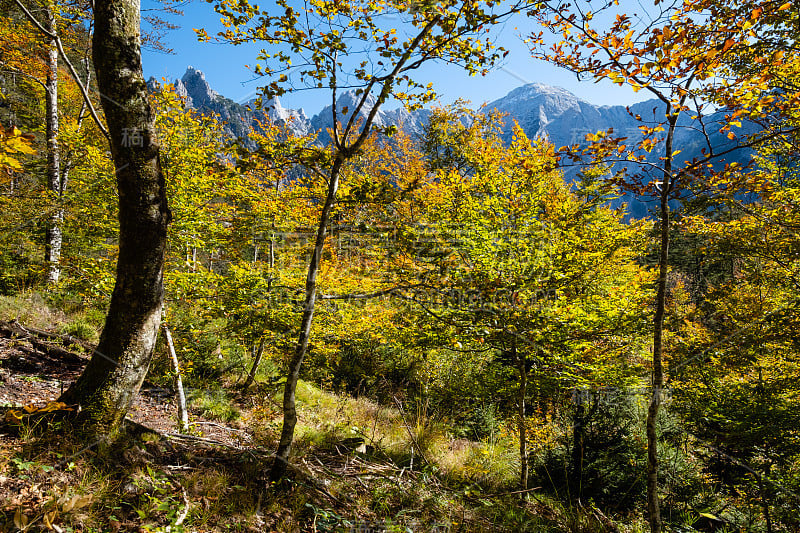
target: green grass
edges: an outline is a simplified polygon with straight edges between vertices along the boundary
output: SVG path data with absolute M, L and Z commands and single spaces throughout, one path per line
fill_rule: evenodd
M 31 291 L 10 296 L 6 295 L 0 295 L 0 319 L 5 321 L 18 320 L 22 325 L 71 335 L 90 342 L 96 342 L 103 324 L 105 315 L 100 309 L 85 309 L 81 307 L 69 307 L 66 312 L 55 306 L 49 296 L 38 292 Z
M 9 321 L 15 319 L 24 325 L 44 329 L 53 330 L 68 320 L 66 315 L 62 312 L 51 308 L 46 300 L 39 292 L 27 292 L 11 296 L 0 295 L 0 320 Z
M 207 390 L 209 389 L 195 389 L 187 392 L 187 407 L 198 410 L 203 417 L 209 418 L 226 422 L 231 422 L 240 418 L 241 414 L 240 411 L 226 391 L 219 389 Z
M 79 316 L 74 318 L 60 328 L 59 329 L 60 333 L 69 335 L 91 342 L 97 342 L 99 335 L 99 328 L 84 316 Z
M 482 440 L 474 440 L 447 421 L 431 416 L 424 401 L 387 406 L 369 400 L 331 393 L 307 382 L 299 382 L 297 393 L 298 421 L 293 449 L 291 480 L 273 490 L 264 480 L 281 426 L 282 387 L 277 386 L 277 366 L 267 360 L 261 367 L 259 385 L 250 388 L 241 406 L 218 382 L 213 388 L 189 390 L 189 405 L 205 417 L 228 423 L 241 419 L 254 434 L 253 448 L 246 453 L 190 449 L 191 444 L 173 449 L 156 440 L 131 443 L 105 454 L 93 448 L 87 451 L 59 437 L 56 432 L 37 445 L 44 431 L 35 426 L 21 433 L 13 449 L 0 439 L 0 479 L 10 483 L 20 480 L 37 499 L 21 503 L 19 508 L 42 530 L 44 514 L 56 510 L 56 520 L 65 530 L 104 531 L 119 529 L 165 531 L 185 507 L 184 492 L 190 503 L 185 525 L 187 530 L 210 531 L 234 530 L 339 531 L 344 523 L 358 520 L 402 528 L 421 523 L 423 532 L 433 524 L 450 524 L 453 531 L 607 532 L 639 533 L 647 530 L 640 514 L 606 518 L 588 503 L 582 508 L 536 490 L 525 498 L 516 493 L 520 468 L 514 426 L 497 418 Z M 68 314 L 53 310 L 41 294 L 29 293 L 16 296 L 0 296 L 0 319 L 17 318 L 24 324 L 94 340 L 102 322 L 101 313 L 73 307 Z M 531 454 L 538 454 L 538 446 L 551 441 L 556 427 L 544 420 L 531 429 Z M 357 436 L 371 447 L 366 453 L 337 453 L 334 445 Z M 93 495 L 82 508 L 65 511 L 64 498 Z M 0 524 L 13 523 L 14 511 L 0 511 Z M 361 477 L 352 474 L 360 468 L 384 473 Z M 351 463 L 348 475 L 339 473 Z
M 507 429 L 482 441 L 471 441 L 453 438 L 451 429 L 443 422 L 429 418 L 423 405 L 415 404 L 403 408 L 382 406 L 365 398 L 354 398 L 324 391 L 309 383 L 300 381 L 296 393 L 299 423 L 296 428 L 296 440 L 295 453 L 300 454 L 312 448 L 324 448 L 348 438 L 362 437 L 367 445 L 374 446 L 376 455 L 393 461 L 400 466 L 411 466 L 412 458 L 415 469 L 432 468 L 447 481 L 457 484 L 476 484 L 492 490 L 513 485 L 518 480 L 519 461 L 512 432 Z M 281 423 L 278 411 L 271 411 L 273 428 Z

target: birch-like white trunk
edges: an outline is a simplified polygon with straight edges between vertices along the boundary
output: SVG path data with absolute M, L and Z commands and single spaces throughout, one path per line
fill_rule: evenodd
M 174 375 L 174 385 L 176 389 L 178 408 L 178 415 L 180 430 L 184 433 L 188 432 L 189 426 L 188 414 L 185 395 L 182 380 L 182 373 L 175 349 L 173 339 L 170 330 L 166 324 L 162 324 L 171 361 L 171 364 Z
M 51 39 L 48 44 L 47 67 L 47 76 L 45 86 L 47 165 L 47 172 L 48 186 L 53 195 L 55 205 L 49 217 L 45 240 L 45 259 L 47 266 L 47 280 L 51 285 L 59 282 L 61 270 L 60 261 L 63 238 L 62 229 L 64 214 L 61 204 L 64 190 L 60 168 L 61 160 L 58 140 L 59 130 L 58 101 L 58 50 L 56 39 Z M 55 18 L 52 9 L 47 9 L 47 29 L 55 35 Z

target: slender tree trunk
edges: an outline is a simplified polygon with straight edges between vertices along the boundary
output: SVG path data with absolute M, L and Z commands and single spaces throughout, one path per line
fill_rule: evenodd
M 288 464 L 288 458 L 293 439 L 297 419 L 295 393 L 302 363 L 307 350 L 315 307 L 316 295 L 316 281 L 327 232 L 327 228 L 331 212 L 338 190 L 340 171 L 344 161 L 344 156 L 340 151 L 332 165 L 326 198 L 321 212 L 313 250 L 309 264 L 305 289 L 305 301 L 299 336 L 294 355 L 290 363 L 284 392 L 283 405 L 283 425 L 280 439 L 270 476 L 272 481 L 276 481 L 284 477 Z
M 245 389 L 249 388 L 251 384 L 255 381 L 255 376 L 262 360 L 264 351 L 265 343 L 264 337 L 262 337 L 259 342 L 252 366 L 247 379 L 244 385 Z
M 526 413 L 527 379 L 526 357 L 518 354 L 516 340 L 512 340 L 512 360 L 517 362 L 520 380 L 518 391 L 518 423 L 520 466 L 520 490 L 524 491 L 528 489 L 528 479 L 529 475 L 528 470 L 527 434 Z
M 188 432 L 189 426 L 188 414 L 180 367 L 171 333 L 167 325 L 163 323 L 163 329 L 171 361 L 172 368 L 175 375 L 174 381 L 177 393 L 178 411 L 180 430 L 185 433 Z
M 314 246 L 310 260 L 305 288 L 305 300 L 299 336 L 294 355 L 290 363 L 283 397 L 283 428 L 270 475 L 271 481 L 277 481 L 283 477 L 288 466 L 288 459 L 297 420 L 295 393 L 301 366 L 307 349 L 315 307 L 316 293 L 316 281 L 332 209 L 338 189 L 341 169 L 345 162 L 356 154 L 367 138 L 380 107 L 389 97 L 393 83 L 413 54 L 440 19 L 436 15 L 420 32 L 408 46 L 390 74 L 384 77 L 380 83 L 381 90 L 374 105 L 370 108 L 355 141 L 347 147 L 347 140 L 355 123 L 355 119 L 364 106 L 376 80 L 371 82 L 364 91 L 359 102 L 351 112 L 350 118 L 340 137 L 338 133 L 336 94 L 337 89 L 335 71 L 331 79 L 331 86 L 333 98 L 332 110 L 334 127 L 334 139 L 335 154 L 328 178 L 328 186 L 326 198 L 321 212 Z
M 274 227 L 274 220 L 273 225 L 270 237 L 269 246 L 268 259 L 269 275 L 267 281 L 267 289 L 271 294 L 272 287 L 274 280 L 274 272 L 276 253 L 275 247 L 276 247 Z
M 274 269 L 275 259 L 275 239 L 274 228 L 270 237 L 269 246 L 268 265 L 270 269 Z
M 763 480 L 764 476 L 768 476 L 772 465 L 767 465 L 765 475 L 757 474 L 758 478 L 759 489 L 761 494 L 762 509 L 766 523 L 767 533 L 773 533 L 772 521 L 770 512 L 769 497 L 766 485 Z
M 573 421 L 573 441 L 572 445 L 573 483 L 576 489 L 577 504 L 581 504 L 582 492 L 582 483 L 584 452 L 584 437 L 585 411 L 584 398 L 579 394 L 576 401 L 575 410 Z
M 47 280 L 50 285 L 58 283 L 60 276 L 60 261 L 62 242 L 62 226 L 64 213 L 61 204 L 63 193 L 60 165 L 61 161 L 58 139 L 59 131 L 58 100 L 58 50 L 55 38 L 51 39 L 48 46 L 47 73 L 45 88 L 47 164 L 48 186 L 54 197 L 55 207 L 49 218 L 45 236 L 45 261 L 47 265 Z M 46 27 L 54 35 L 56 31 L 54 11 L 48 7 Z
M 659 270 L 657 284 L 656 307 L 654 317 L 653 359 L 651 396 L 647 414 L 646 429 L 648 454 L 647 481 L 648 517 L 651 533 L 660 533 L 661 529 L 660 505 L 658 495 L 658 459 L 656 426 L 664 381 L 662 361 L 663 351 L 663 335 L 666 298 L 666 290 L 669 262 L 670 224 L 670 208 L 669 203 L 671 188 L 673 184 L 672 176 L 673 138 L 678 116 L 670 104 L 667 108 L 668 129 L 665 147 L 666 155 L 660 193 L 660 209 L 659 213 L 660 235 Z
M 146 83 L 142 73 L 140 46 L 140 5 L 138 0 L 95 0 L 94 11 L 93 58 L 109 132 L 112 157 L 115 165 L 119 200 L 119 253 L 115 285 L 104 327 L 97 349 L 80 377 L 62 396 L 62 401 L 80 404 L 79 420 L 86 435 L 110 436 L 116 432 L 137 393 L 148 371 L 159 328 L 163 302 L 163 269 L 169 213 L 156 133 Z

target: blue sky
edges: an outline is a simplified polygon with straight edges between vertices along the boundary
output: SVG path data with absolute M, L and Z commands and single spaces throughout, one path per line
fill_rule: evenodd
M 476 106 L 500 98 L 513 89 L 527 83 L 536 82 L 563 87 L 589 102 L 599 105 L 628 105 L 649 98 L 645 92 L 635 93 L 627 87 L 619 87 L 609 83 L 578 82 L 573 74 L 530 58 L 527 48 L 522 42 L 520 34 L 537 30 L 534 21 L 523 17 L 506 25 L 499 31 L 498 42 L 510 51 L 503 64 L 485 77 L 472 77 L 454 66 L 438 64 L 429 66 L 418 72 L 416 79 L 425 83 L 433 82 L 442 103 L 447 104 L 460 97 L 469 100 Z M 254 97 L 259 85 L 245 65 L 253 65 L 259 49 L 257 45 L 237 46 L 198 42 L 193 28 L 205 28 L 210 36 L 222 27 L 210 3 L 194 0 L 183 7 L 184 16 L 170 16 L 169 20 L 181 27 L 167 33 L 163 41 L 176 52 L 170 55 L 150 50 L 142 52 L 145 75 L 172 80 L 183 75 L 188 64 L 204 72 L 212 88 L 223 95 L 236 101 L 244 102 Z M 282 98 L 283 106 L 296 108 L 303 107 L 311 116 L 328 103 L 329 97 L 324 90 L 289 94 Z M 154 0 L 143 0 L 143 10 L 154 7 Z

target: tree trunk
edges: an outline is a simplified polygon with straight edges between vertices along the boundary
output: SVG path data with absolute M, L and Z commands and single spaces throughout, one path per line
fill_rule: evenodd
M 339 152 L 338 156 L 334 161 L 331 169 L 326 198 L 321 212 L 314 246 L 308 269 L 305 291 L 305 301 L 299 336 L 294 355 L 290 363 L 284 392 L 283 405 L 283 425 L 280 439 L 270 476 L 272 481 L 276 481 L 282 478 L 285 474 L 297 419 L 295 400 L 295 394 L 301 366 L 307 349 L 315 307 L 316 295 L 316 281 L 327 232 L 327 227 L 339 184 L 340 171 L 344 161 L 344 156 Z
M 316 298 L 316 281 L 331 213 L 338 189 L 341 169 L 346 161 L 356 155 L 368 136 L 381 105 L 388 99 L 393 84 L 412 54 L 432 30 L 440 16 L 435 16 L 412 41 L 397 62 L 392 72 L 381 80 L 381 92 L 367 114 L 354 143 L 348 146 L 347 141 L 357 118 L 367 102 L 367 98 L 377 80 L 373 80 L 365 89 L 358 104 L 351 111 L 350 119 L 339 137 L 338 126 L 334 127 L 333 143 L 335 153 L 328 178 L 327 194 L 321 212 L 313 250 L 309 264 L 305 290 L 305 300 L 299 336 L 294 355 L 290 363 L 283 397 L 283 428 L 270 475 L 272 482 L 281 479 L 285 474 L 297 419 L 295 400 L 295 393 L 301 367 L 308 345 Z M 333 96 L 332 112 L 334 125 L 338 125 L 336 99 L 336 79 L 334 70 L 331 87 Z
M 528 463 L 527 440 L 527 429 L 525 412 L 526 408 L 527 384 L 527 375 L 526 360 L 525 356 L 520 356 L 517 351 L 516 340 L 512 340 L 512 359 L 517 363 L 520 379 L 518 393 L 518 420 L 519 450 L 521 467 L 520 470 L 520 490 L 525 491 L 528 489 Z
M 177 395 L 179 424 L 180 430 L 184 433 L 188 432 L 189 426 L 188 414 L 180 367 L 176 352 L 174 346 L 172 335 L 167 325 L 163 323 L 163 328 L 173 370 L 175 374 L 175 384 Z
M 664 318 L 666 301 L 666 290 L 669 262 L 670 222 L 670 209 L 669 202 L 671 189 L 673 182 L 672 177 L 673 139 L 679 113 L 667 105 L 668 129 L 665 147 L 666 155 L 660 193 L 660 210 L 659 215 L 660 233 L 659 273 L 657 281 L 656 307 L 654 317 L 654 326 L 652 384 L 651 394 L 646 423 L 647 446 L 648 450 L 647 481 L 648 519 L 652 533 L 660 533 L 661 529 L 660 505 L 658 497 L 658 462 L 656 425 L 661 399 L 664 380 L 662 363 Z
M 765 477 L 769 476 L 771 465 L 768 464 L 764 475 L 756 474 L 760 491 L 762 508 L 766 524 L 766 533 L 773 533 L 772 521 L 770 512 L 769 495 L 768 496 L 766 485 L 763 480 Z
M 269 244 L 268 265 L 270 269 L 274 269 L 275 259 L 275 239 L 274 228 L 271 234 Z
M 259 343 L 250 372 L 244 386 L 245 389 L 249 388 L 252 383 L 254 382 L 256 373 L 259 366 L 263 357 L 265 341 L 264 337 L 262 337 L 259 342 Z
M 584 429 L 586 418 L 584 399 L 582 395 L 578 393 L 575 408 L 573 420 L 572 466 L 572 483 L 576 491 L 576 498 L 579 505 L 581 504 L 582 492 L 582 483 L 584 452 Z
M 142 72 L 140 49 L 140 5 L 138 0 L 97 0 L 94 7 L 95 27 L 93 38 L 93 57 L 110 137 L 111 151 L 116 171 L 119 200 L 119 253 L 115 283 L 104 328 L 97 348 L 83 373 L 62 397 L 62 401 L 80 404 L 79 420 L 86 435 L 111 436 L 116 432 L 148 372 L 159 328 L 163 301 L 163 269 L 169 213 L 156 133 L 146 85 Z
M 60 277 L 60 261 L 62 242 L 62 236 L 63 210 L 61 204 L 63 193 L 60 165 L 61 161 L 58 139 L 59 131 L 58 100 L 58 47 L 55 39 L 51 39 L 48 45 L 46 88 L 45 93 L 46 121 L 47 169 L 48 186 L 53 195 L 55 206 L 49 218 L 48 225 L 45 232 L 45 260 L 47 267 L 47 280 L 49 284 L 57 284 Z M 55 17 L 52 9 L 48 8 L 46 14 L 46 27 L 53 35 L 56 31 Z

